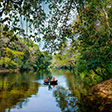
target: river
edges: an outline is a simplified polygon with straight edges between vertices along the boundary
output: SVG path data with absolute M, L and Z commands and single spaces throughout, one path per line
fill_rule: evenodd
M 51 72 L 32 72 L 16 73 L 0 74 L 0 112 L 77 112 L 82 112 L 87 110 L 91 108 L 87 107 L 84 101 L 81 99 L 83 98 L 82 96 L 86 95 L 88 93 L 87 88 L 87 86 L 85 89 L 83 82 L 79 79 L 75 79 L 75 77 L 72 71 L 66 70 L 55 70 Z M 43 83 L 44 79 L 49 75 L 51 75 L 54 77 L 58 80 L 58 85 L 52 86 L 44 85 Z M 95 110 L 91 111 L 89 112 L 94 112 Z

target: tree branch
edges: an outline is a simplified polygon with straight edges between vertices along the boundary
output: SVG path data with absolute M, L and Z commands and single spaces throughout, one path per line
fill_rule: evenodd
M 8 20 L 8 17 L 7 17 L 2 20 L 1 18 L 1 23 L 3 23 Z
M 4 4 L 3 10 L 0 12 L 0 16 L 2 16 L 2 13 L 7 9 L 9 2 L 9 0 L 6 0 Z
M 96 74 L 102 78 L 103 78 L 104 81 L 104 77 L 103 77 L 94 69 L 92 69 L 95 73 Z
M 77 6 L 75 2 L 73 1 L 74 4 L 77 10 L 77 11 L 79 15 L 79 11 Z
M 79 17 L 79 18 L 82 24 L 82 19 L 80 18 L 81 14 L 79 13 L 79 9 L 74 1 L 73 2 L 77 10 Z
M 112 37 L 110 28 L 108 20 L 109 20 L 108 15 L 105 9 L 104 10 L 104 6 L 102 9 L 105 15 L 107 27 L 108 29 L 110 42 L 111 49 L 112 51 Z
M 6 9 L 7 11 L 7 9 L 9 2 L 9 1 L 13 3 L 21 5 L 23 1 L 24 0 L 22 0 L 18 2 L 16 2 L 12 0 L 6 0 L 4 4 L 3 10 L 0 12 L 0 16 L 2 16 L 3 13 Z
M 17 4 L 21 5 L 23 1 L 24 0 L 22 0 L 18 2 L 16 2 L 12 0 L 10 0 L 11 2 Z
M 67 15 L 65 19 L 66 20 L 68 20 L 68 15 L 69 17 L 70 10 L 72 6 L 73 0 L 71 0 L 70 5 L 68 9 Z

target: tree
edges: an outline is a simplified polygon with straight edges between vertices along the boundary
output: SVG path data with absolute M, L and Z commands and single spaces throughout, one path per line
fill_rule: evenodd
M 91 40 L 91 36 L 90 39 L 89 36 L 90 34 L 93 38 L 94 36 L 95 31 L 95 26 L 99 26 L 103 25 L 104 27 L 103 21 L 107 26 L 105 27 L 108 37 L 108 43 L 110 43 L 110 46 L 112 50 L 111 37 L 111 15 L 110 17 L 111 11 L 108 9 L 110 9 L 112 4 L 110 0 L 99 0 L 98 2 L 95 0 L 96 1 L 85 0 L 87 1 L 81 0 L 74 0 L 76 1 L 71 0 L 65 1 L 67 0 L 49 0 L 51 1 L 45 0 L 26 0 L 28 1 L 22 0 L 17 1 L 9 0 L 4 0 L 0 3 L 2 8 L 2 9 L 0 13 L 1 16 L 4 14 L 7 15 L 5 16 L 6 18 L 9 14 L 9 18 L 5 19 L 7 18 L 2 19 L 2 17 L 1 18 L 2 23 L 4 23 L 6 19 L 8 23 L 10 25 L 12 29 L 11 30 L 17 33 L 18 31 L 16 30 L 21 30 L 18 32 L 25 36 L 27 36 L 27 34 L 29 30 L 27 28 L 29 27 L 26 27 L 26 33 L 24 31 L 23 25 L 26 20 L 26 26 L 28 25 L 31 28 L 35 29 L 35 33 L 34 31 L 35 36 L 31 34 L 29 37 L 31 37 L 31 36 L 35 39 L 40 40 L 39 35 L 39 34 L 43 34 L 46 42 L 44 46 L 49 48 L 52 46 L 55 51 L 57 47 L 61 45 L 65 42 L 67 38 L 74 40 L 74 33 L 70 32 L 74 29 L 77 29 L 77 33 L 83 35 L 83 39 L 87 37 Z M 70 27 L 70 23 L 67 22 L 71 19 L 72 14 L 77 12 L 77 15 L 79 15 L 80 24 L 75 25 L 75 27 Z M 44 7 L 43 9 L 45 3 L 45 7 L 49 6 L 49 13 L 45 13 Z M 48 21 L 46 25 L 45 23 Z M 88 32 L 85 32 L 83 31 L 87 31 Z M 24 18 L 24 23 L 23 21 Z
M 8 26 L 6 25 L 10 26 L 8 27 L 11 31 L 24 36 L 28 36 L 28 35 L 29 28 L 31 28 L 33 23 L 33 29 L 35 29 L 35 27 L 39 34 L 40 30 L 41 31 L 39 27 L 42 27 L 44 23 L 43 21 L 45 20 L 46 16 L 43 9 L 42 8 L 42 3 L 46 1 L 44 0 L 32 0 L 34 1 L 30 0 L 25 1 L 27 0 L 2 0 L 2 2 L 0 2 L 1 12 L 0 11 L 0 16 L 1 24 L 3 23 L 7 24 L 4 26 Z M 29 34 L 29 38 L 33 37 L 34 39 L 34 35 L 30 35 Z M 25 30 L 23 27 L 25 26 L 25 22 L 26 24 L 26 33 Z M 37 35 L 36 31 L 35 33 L 34 31 L 35 36 Z M 4 29 L 4 31 L 7 31 L 7 29 Z M 30 30 L 30 33 L 32 33 L 32 30 Z M 23 25 L 24 23 L 24 26 Z
M 77 39 L 78 44 L 77 45 L 77 52 L 81 55 L 78 55 L 78 64 L 81 67 L 82 64 L 87 65 L 88 69 L 94 70 L 95 73 L 100 74 L 95 70 L 99 67 L 103 68 L 104 69 L 109 73 L 107 67 L 108 69 L 111 65 L 112 61 L 112 35 L 111 37 L 112 24 L 111 19 L 112 21 L 112 17 L 111 15 L 112 11 L 110 10 L 112 6 L 112 2 L 109 0 L 98 0 L 100 1 L 94 0 L 95 1 L 87 0 L 55 0 L 49 0 L 51 1 L 45 0 L 30 0 L 26 1 L 24 0 L 16 1 L 10 0 L 5 0 L 0 3 L 2 8 L 0 15 L 1 15 L 5 14 L 10 16 L 4 16 L 6 17 L 10 17 L 10 19 L 5 18 L 1 20 L 3 24 L 7 19 L 7 24 L 9 24 L 4 27 L 5 34 L 8 29 L 8 28 L 16 33 L 20 32 L 23 36 L 25 39 L 28 35 L 27 34 L 30 30 L 29 31 L 27 26 L 26 28 L 26 32 L 24 32 L 23 24 L 26 20 L 26 27 L 27 25 L 31 28 L 33 28 L 35 36 L 34 35 L 30 33 L 29 37 L 32 37 L 31 36 L 35 39 L 40 40 L 39 34 L 43 34 L 43 38 L 45 42 L 45 48 L 49 48 L 51 52 L 58 50 L 67 46 L 66 43 L 68 40 L 72 40 L 72 45 L 75 45 L 75 39 Z M 45 13 L 43 6 L 46 2 L 49 9 L 49 13 Z M 11 21 L 11 28 L 7 27 L 8 26 Z M 73 15 L 74 14 L 78 15 L 72 19 Z M 102 74 L 105 74 L 103 70 Z M 25 19 L 24 22 L 23 21 L 22 23 L 23 19 Z M 76 37 L 77 34 L 77 38 L 74 37 Z

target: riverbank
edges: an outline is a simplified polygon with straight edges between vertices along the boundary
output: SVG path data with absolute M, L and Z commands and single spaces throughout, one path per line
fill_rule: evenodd
M 12 72 L 19 73 L 20 70 L 18 68 L 16 69 L 0 69 L 0 73 L 7 73 Z
M 102 81 L 102 82 L 93 86 L 90 90 L 88 95 L 83 95 L 81 96 L 80 107 L 82 110 L 82 111 L 87 112 L 89 112 L 91 109 L 91 112 L 112 112 L 112 78 L 109 79 L 105 81 Z M 84 107 L 86 108 L 81 108 Z
M 92 91 L 90 92 L 89 96 L 87 96 L 86 102 L 89 102 L 88 105 L 92 110 L 93 107 L 99 109 L 98 110 L 98 111 L 103 112 L 112 112 L 112 78 L 111 78 L 107 80 L 95 85 L 95 86 L 92 87 Z M 95 106 L 92 107 L 93 104 Z
M 92 92 L 93 90 L 94 94 L 96 94 L 101 97 L 103 98 L 107 98 L 108 99 L 111 101 L 112 101 L 112 78 L 109 79 L 98 84 L 92 87 Z

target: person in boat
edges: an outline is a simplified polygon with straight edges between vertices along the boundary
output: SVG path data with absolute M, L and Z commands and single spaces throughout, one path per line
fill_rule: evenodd
M 47 81 L 51 81 L 52 80 L 52 76 L 49 76 L 49 80 Z
M 44 80 L 46 81 L 51 81 L 52 80 L 52 76 L 49 76 L 49 77 Z
M 55 77 L 52 78 L 52 76 L 49 76 L 49 78 L 46 78 L 45 81 L 55 81 Z
M 49 78 L 46 78 L 45 81 L 49 81 Z
M 55 78 L 53 76 L 52 81 L 55 81 Z

